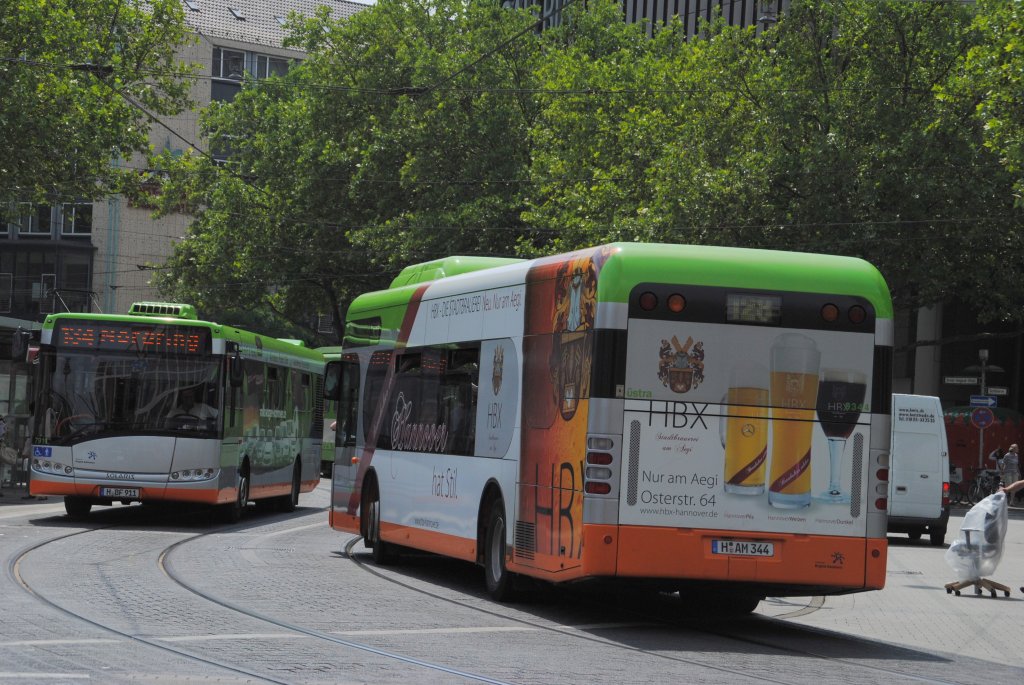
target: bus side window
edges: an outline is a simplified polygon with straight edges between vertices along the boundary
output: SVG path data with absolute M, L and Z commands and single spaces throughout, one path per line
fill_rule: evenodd
M 470 455 L 474 454 L 477 405 L 477 394 L 479 378 L 479 347 L 448 350 L 441 391 L 449 434 L 448 452 L 454 454 Z
M 389 402 L 387 397 L 382 397 L 385 393 L 385 383 L 389 366 L 391 362 L 391 351 L 382 350 L 373 353 L 368 369 L 362 409 L 363 419 L 364 443 L 384 449 L 389 449 L 391 444 L 390 437 L 391 423 L 387 418 L 389 414 Z M 379 424 L 377 434 L 373 435 L 376 415 L 379 411 L 382 415 L 379 419 Z
M 359 367 L 357 359 L 346 359 L 342 363 L 341 394 L 337 409 L 337 419 L 336 444 L 344 446 L 354 446 L 356 442 L 356 428 L 359 391 Z

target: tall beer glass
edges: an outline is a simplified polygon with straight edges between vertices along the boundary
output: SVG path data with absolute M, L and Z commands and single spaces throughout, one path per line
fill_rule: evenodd
M 802 508 L 811 503 L 811 446 L 817 395 L 820 354 L 813 339 L 798 333 L 784 333 L 777 337 L 771 349 L 771 380 L 770 397 L 772 408 L 772 445 L 769 483 L 769 504 L 781 508 Z
M 725 450 L 724 465 L 724 488 L 727 493 L 750 495 L 761 495 L 764 491 L 767 454 L 769 386 L 767 368 L 757 364 L 742 362 L 731 371 L 728 390 L 723 402 L 725 415 L 720 421 L 720 436 Z

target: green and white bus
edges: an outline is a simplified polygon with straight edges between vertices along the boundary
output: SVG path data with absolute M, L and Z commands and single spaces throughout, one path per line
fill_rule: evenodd
M 332 489 L 331 526 L 361 535 L 377 560 L 388 561 L 405 546 L 483 564 L 488 590 L 498 600 L 510 596 L 516 574 L 558 583 L 594 578 L 620 578 L 681 592 L 691 604 L 712 598 L 722 611 L 751 611 L 764 596 L 839 594 L 883 587 L 886 562 L 886 490 L 889 447 L 893 310 L 887 286 L 876 269 L 862 260 L 835 256 L 717 247 L 617 243 L 536 260 L 454 257 L 409 267 L 384 291 L 362 294 L 348 308 L 342 359 L 328 364 L 325 388 L 340 401 L 339 427 L 345 422 L 345 439 L 338 438 Z
M 309 492 L 319 483 L 322 420 L 323 355 L 295 341 L 284 341 L 198 319 L 191 304 L 134 303 L 127 315 L 64 313 L 46 317 L 38 344 L 28 351 L 35 368 L 30 494 L 63 496 L 68 515 L 74 519 L 86 518 L 93 504 L 172 502 L 219 505 L 226 521 L 237 521 L 250 500 L 289 511 L 297 506 L 300 492 Z

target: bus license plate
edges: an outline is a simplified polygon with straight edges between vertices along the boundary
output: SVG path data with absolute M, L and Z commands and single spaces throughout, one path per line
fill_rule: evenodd
M 712 553 L 719 554 L 745 556 L 774 557 L 774 543 L 768 542 L 745 541 L 729 540 L 712 540 Z
M 139 498 L 139 488 L 100 488 L 100 496 L 120 499 L 132 498 L 137 499 Z

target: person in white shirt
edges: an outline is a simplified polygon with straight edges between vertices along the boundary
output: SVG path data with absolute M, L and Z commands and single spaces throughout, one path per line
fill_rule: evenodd
M 202 395 L 198 387 L 193 386 L 179 391 L 179 404 L 169 412 L 167 418 L 172 418 L 186 416 L 195 417 L 201 419 L 212 419 L 217 417 L 217 410 L 211 407 L 202 401 Z

